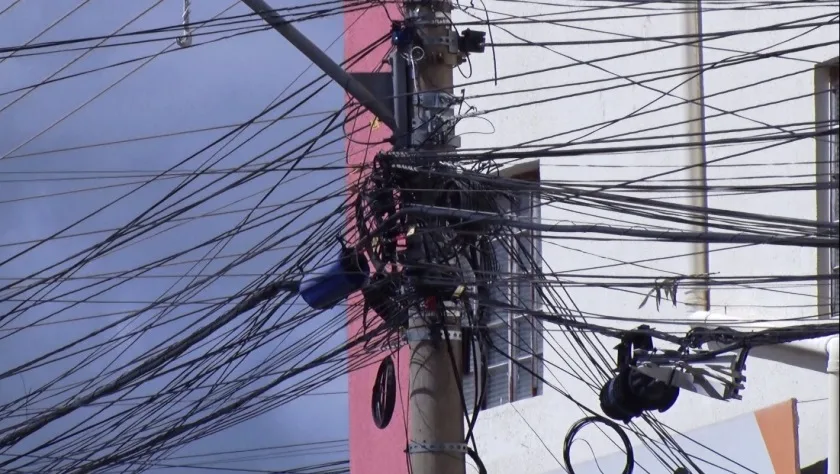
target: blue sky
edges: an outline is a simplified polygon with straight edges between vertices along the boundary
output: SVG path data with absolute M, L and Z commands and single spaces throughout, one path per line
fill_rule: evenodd
M 12 57 L 0 63 L 0 211 L 0 262 L 0 285 L 12 282 L 103 239 L 105 230 L 121 226 L 173 188 L 179 179 L 158 180 L 123 199 L 119 199 L 151 175 L 171 167 L 230 130 L 223 129 L 101 146 L 90 145 L 240 123 L 257 114 L 292 82 L 299 86 L 319 75 L 315 66 L 296 79 L 311 63 L 273 30 L 246 35 L 159 56 L 97 98 L 77 109 L 141 63 L 133 63 L 42 86 L 18 100 L 23 92 L 7 93 L 40 82 L 83 51 Z M 136 309 L 166 292 L 189 267 L 179 266 L 153 277 L 133 279 L 95 297 L 95 301 L 75 305 L 72 298 L 35 308 L 5 325 L 5 335 L 0 331 L 0 369 L 6 370 L 99 327 L 114 313 Z M 179 455 L 345 439 L 347 434 L 346 382 L 342 379 L 316 390 L 329 394 L 308 396 L 193 444 Z M 118 2 L 109 0 L 26 0 L 0 16 L 0 48 L 24 44 L 79 3 L 85 5 L 36 41 L 43 42 L 109 34 L 157 2 L 151 0 Z M 79 276 L 125 270 L 182 249 L 234 226 L 243 216 L 241 212 L 196 219 L 90 263 Z M 321 112 L 339 109 L 344 98 L 338 86 L 332 85 L 294 113 L 309 116 L 279 122 L 225 158 L 217 168 L 231 168 L 288 139 L 295 139 L 285 149 L 300 143 L 299 131 L 325 117 Z M 334 192 L 341 184 L 341 170 L 293 174 L 293 181 L 272 192 L 263 204 L 278 206 L 313 189 Z M 69 75 L 156 53 L 169 43 L 157 42 L 95 50 L 60 74 Z M 238 292 L 285 253 L 280 248 L 236 269 L 239 276 L 224 277 L 195 296 L 198 300 L 226 296 Z M 220 208 L 248 210 L 279 177 L 270 174 L 226 192 L 190 216 Z M 0 400 L 4 403 L 80 363 L 71 359 L 0 380 Z M 338 60 L 342 56 L 342 17 L 335 16 L 299 25 L 301 30 Z M 181 1 L 165 0 L 126 28 L 126 32 L 180 23 Z M 315 462 L 325 456 L 313 455 L 252 460 L 219 467 L 275 470 Z M 177 323 L 144 334 L 124 350 L 120 362 L 140 354 L 187 326 Z M 233 238 L 221 253 L 243 253 L 283 223 L 282 219 Z M 106 204 L 113 205 L 67 232 L 78 236 L 55 240 L 15 258 L 23 243 L 41 240 Z M 193 21 L 207 19 L 236 3 L 231 0 L 204 0 L 193 4 Z M 331 312 L 305 324 L 287 339 L 265 348 L 264 356 L 294 341 L 336 314 Z M 307 159 L 306 166 L 342 162 L 340 142 L 319 152 L 332 155 Z M 314 207 L 292 225 L 299 229 L 335 206 L 334 202 L 320 210 Z M 86 366 L 77 375 L 81 381 L 108 367 L 106 357 Z M 31 326 L 33 322 L 61 308 L 65 311 L 46 325 Z M 0 315 L 20 303 L 0 297 Z M 185 172 L 210 157 L 208 153 L 178 169 Z M 194 182 L 190 190 L 200 192 L 212 177 Z M 226 16 L 250 12 L 244 5 L 236 5 Z M 102 337 L 108 338 L 134 327 L 129 323 Z M 191 468 L 161 469 L 161 472 L 200 472 Z M 79 288 L 81 281 L 65 283 L 64 289 Z M 263 158 L 263 162 L 285 151 L 283 147 Z M 343 453 L 327 455 L 328 460 L 347 456 Z M 13 2 L 1 0 L 0 12 Z M 269 116 L 274 117 L 286 110 L 282 107 Z M 331 444 L 322 450 L 337 451 Z

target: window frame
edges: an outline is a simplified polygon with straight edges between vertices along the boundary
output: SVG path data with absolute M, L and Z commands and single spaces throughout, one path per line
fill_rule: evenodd
M 494 402 L 486 395 L 482 410 L 498 407 L 510 403 L 542 395 L 544 389 L 538 378 L 543 371 L 544 349 L 543 325 L 531 316 L 506 311 L 503 319 L 492 318 L 481 322 L 491 329 L 507 326 L 505 346 L 508 357 L 501 363 L 488 363 L 484 374 L 487 378 L 485 387 L 491 387 L 493 374 L 503 368 L 506 377 L 505 384 L 507 388 L 506 396 Z M 530 162 L 520 163 L 501 170 L 498 175 L 507 178 L 520 179 L 535 182 L 540 182 L 539 159 Z M 517 245 L 521 233 L 527 232 L 529 235 L 527 252 L 541 259 L 542 249 L 540 231 L 520 231 L 510 238 L 512 245 Z M 529 347 L 537 350 L 522 355 L 518 347 L 518 324 L 531 324 Z M 520 216 L 518 210 L 507 210 L 511 218 L 540 219 L 541 204 L 538 203 L 529 207 L 527 216 Z M 523 371 L 528 374 L 531 385 L 530 393 L 524 396 L 517 390 L 520 382 L 516 379 Z M 504 297 L 514 302 L 520 299 L 515 295 L 520 291 L 517 284 L 511 284 L 504 289 L 505 293 Z M 499 271 L 513 274 L 518 272 L 516 259 L 506 258 L 505 267 Z M 473 382 L 469 389 L 464 391 L 467 408 L 471 411 L 476 388 Z M 530 296 L 534 309 L 538 309 L 542 306 L 534 284 L 528 285 L 531 292 Z M 475 381 L 477 376 L 471 371 L 464 375 L 464 380 Z M 519 365 L 528 363 L 536 376 L 523 370 Z M 473 358 L 466 362 L 472 366 Z M 534 202 L 531 196 L 529 202 Z M 484 385 L 484 379 L 479 381 Z
M 838 180 L 838 143 L 840 143 L 840 136 L 829 136 L 828 138 L 818 137 L 816 143 L 815 177 L 818 187 L 816 199 L 817 220 L 823 222 L 838 221 L 838 189 L 824 186 Z M 840 100 L 838 93 L 838 84 L 840 84 L 840 56 L 815 66 L 814 76 L 815 92 L 815 124 L 816 132 L 826 131 L 832 127 L 831 120 L 840 119 L 838 111 Z M 840 280 L 836 279 L 830 280 L 820 280 L 817 285 L 818 311 L 821 318 L 828 319 L 840 317 Z M 817 274 L 838 274 L 838 266 L 840 266 L 840 249 L 833 247 L 817 249 Z

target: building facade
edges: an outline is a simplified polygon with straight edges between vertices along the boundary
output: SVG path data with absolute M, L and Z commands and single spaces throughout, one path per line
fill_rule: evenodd
M 707 2 L 700 20 L 677 3 L 648 5 L 571 1 L 561 3 L 490 1 L 455 13 L 457 27 L 489 30 L 480 23 L 492 18 L 486 53 L 473 55 L 457 77 L 467 105 L 487 119 L 465 118 L 458 127 L 462 149 L 536 144 L 551 147 L 621 147 L 623 152 L 549 157 L 517 163 L 501 170 L 507 176 L 690 205 L 706 200 L 709 207 L 808 220 L 837 221 L 837 136 L 813 138 L 813 131 L 837 127 L 837 4 L 779 4 L 775 8 Z M 565 311 L 608 326 L 629 328 L 653 320 L 658 330 L 688 331 L 698 289 L 678 290 L 675 304 L 646 298 L 650 288 L 610 287 L 605 282 L 706 274 L 733 281 L 767 275 L 825 275 L 838 270 L 837 250 L 763 245 L 710 244 L 706 250 L 693 244 L 639 240 L 524 235 L 529 251 L 541 259 L 543 273 L 593 283 L 559 288 Z M 508 356 L 488 361 L 486 403 L 478 415 L 475 433 L 479 453 L 491 474 L 560 472 L 565 432 L 586 413 L 569 399 L 596 408 L 603 374 L 593 369 L 593 359 L 611 363 L 615 341 L 590 336 L 584 343 L 555 327 L 501 314 L 496 325 L 486 324 Z M 673 408 L 657 416 L 673 434 L 693 431 L 796 398 L 799 464 L 807 466 L 826 457 L 826 374 L 755 358 L 749 359 L 743 400 L 723 402 L 691 393 L 682 393 Z M 732 318 L 734 327 L 755 329 L 773 323 L 837 317 L 837 278 L 782 285 L 724 285 L 708 291 L 709 310 Z M 400 389 L 394 419 L 384 431 L 370 423 L 370 394 L 376 367 L 362 369 L 350 374 L 351 469 L 358 474 L 405 473 L 407 367 L 404 351 L 397 359 Z M 602 223 L 652 229 L 692 229 L 691 224 L 674 216 L 666 223 L 661 215 L 630 215 L 588 202 L 569 200 L 531 205 L 527 216 L 547 222 Z M 387 30 L 398 11 L 384 7 L 346 15 L 348 57 L 367 46 Z M 594 430 L 572 453 L 576 465 L 617 451 L 615 440 Z M 535 289 L 510 290 L 521 304 L 545 308 Z M 633 151 L 634 146 L 705 141 L 704 147 Z M 380 68 L 385 46 L 354 67 L 361 72 Z M 739 142 L 728 138 L 787 133 L 791 139 Z M 370 146 L 350 142 L 351 161 L 372 157 Z M 691 166 L 700 155 L 706 160 L 705 177 Z M 703 32 L 701 63 L 697 64 L 697 29 Z M 466 375 L 465 393 L 474 393 L 475 377 Z M 693 97 L 703 97 L 704 108 L 690 105 Z M 514 262 L 501 262 L 512 274 L 518 271 Z M 380 131 L 364 132 L 367 143 Z

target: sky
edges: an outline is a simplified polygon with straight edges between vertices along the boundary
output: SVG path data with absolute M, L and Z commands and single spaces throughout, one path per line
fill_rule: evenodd
M 129 139 L 241 123 L 258 113 L 292 83 L 301 85 L 317 76 L 317 69 L 272 29 L 207 44 L 198 44 L 216 36 L 196 38 L 194 46 L 157 57 L 114 86 L 110 86 L 142 62 L 129 63 L 41 86 L 27 94 L 17 89 L 39 83 L 80 54 L 83 50 L 0 59 L 0 262 L 0 284 L 6 284 L 60 260 L 102 239 L 104 230 L 122 225 L 171 190 L 178 179 L 159 180 L 120 198 L 146 180 L 149 174 L 172 167 L 230 130 L 223 129 L 144 140 Z M 174 0 L 26 0 L 0 15 L 0 48 L 24 44 L 75 7 L 84 5 L 35 41 L 42 42 L 107 35 L 157 3 L 124 31 L 131 31 L 180 24 L 182 2 Z M 164 293 L 174 282 L 162 276 L 131 280 L 99 296 L 95 303 L 73 304 L 71 300 L 45 305 L 0 328 L 0 370 L 7 370 L 100 326 L 107 314 L 134 309 Z M 307 396 L 195 443 L 178 455 L 347 439 L 346 382 L 343 378 L 317 390 L 327 394 Z M 91 263 L 84 271 L 91 274 L 118 271 L 176 252 L 196 240 L 234 227 L 243 215 L 220 213 L 217 217 L 197 219 Z M 300 131 L 325 116 L 319 114 L 280 121 L 222 161 L 219 167 L 235 166 L 288 139 L 300 144 Z M 60 77 L 104 67 L 157 52 L 169 41 L 96 49 L 60 73 Z M 0 379 L 0 402 L 5 402 L 80 364 L 70 358 L 24 374 Z M 265 202 L 280 205 L 310 189 L 334 189 L 341 184 L 341 170 L 296 174 L 294 184 L 279 186 Z M 258 470 L 278 470 L 321 460 L 346 458 L 346 444 L 323 447 L 330 453 L 255 459 L 216 467 Z M 337 60 L 342 56 L 342 18 L 338 15 L 300 25 L 300 30 Z M 242 210 L 259 202 L 258 190 L 269 188 L 278 177 L 269 175 L 226 192 L 201 213 L 227 205 Z M 294 113 L 305 114 L 335 110 L 342 106 L 343 94 L 334 83 Z M 176 324 L 145 334 L 126 347 L 121 361 L 143 352 L 186 327 Z M 225 254 L 244 252 L 282 223 L 283 219 L 232 239 L 224 249 Z M 253 280 L 251 276 L 223 278 L 200 293 L 201 299 L 231 295 Z M 18 256 L 27 247 L 20 243 L 41 240 L 106 204 L 111 206 L 66 232 L 77 236 L 51 241 Z M 210 18 L 237 2 L 230 0 L 193 1 L 193 21 Z M 238 271 L 256 274 L 270 267 L 283 251 L 264 254 Z M 63 307 L 59 324 L 31 326 L 40 317 Z M 315 208 L 291 225 L 303 228 L 320 214 Z M 78 377 L 108 368 L 97 361 L 79 370 Z M 310 161 L 309 165 L 344 161 L 335 154 Z M 20 302 L 0 298 L 0 315 Z M 278 345 L 289 344 L 306 333 L 307 325 Z M 152 472 L 201 472 L 186 468 L 159 468 Z M 224 15 L 249 13 L 241 3 Z M 322 152 L 340 152 L 344 144 L 338 142 Z M 132 329 L 129 322 L 103 338 Z M 200 191 L 207 181 L 197 181 L 190 190 Z M 112 141 L 126 141 L 108 146 L 85 146 Z M 2 12 L 13 0 L 0 0 Z M 177 169 L 190 171 L 193 161 Z M 85 48 L 89 42 L 63 48 Z M 246 472 L 232 469 L 211 472 Z

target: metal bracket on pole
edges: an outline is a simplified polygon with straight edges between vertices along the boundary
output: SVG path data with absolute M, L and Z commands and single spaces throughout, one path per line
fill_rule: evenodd
M 462 333 L 460 330 L 448 329 L 445 333 L 443 329 L 439 329 L 436 333 L 427 327 L 416 327 L 407 329 L 404 336 L 406 341 L 410 342 L 425 341 L 444 341 L 448 338 L 449 340 L 460 341 L 462 340 Z
M 377 99 L 371 92 L 320 49 L 263 0 L 241 0 L 245 4 L 258 14 L 270 25 L 290 42 L 294 46 L 305 55 L 326 74 L 341 86 L 346 92 L 357 100 L 360 104 L 368 109 L 383 123 L 393 131 L 397 132 L 397 125 L 392 113 L 388 110 L 387 106 Z
M 423 453 L 436 453 L 440 452 L 455 453 L 468 453 L 468 445 L 464 443 L 430 443 L 413 441 L 408 444 L 406 452 L 410 454 Z
M 394 87 L 392 74 L 388 72 L 350 72 L 349 75 L 357 81 L 371 93 L 377 100 L 381 102 L 384 108 L 394 117 L 394 103 L 390 100 L 394 95 Z
M 701 362 L 687 363 L 679 360 L 669 361 L 662 357 L 647 361 L 641 362 L 633 369 L 655 379 L 676 387 L 720 400 L 741 400 L 740 393 L 744 388 L 746 377 L 743 373 L 748 352 L 745 348 L 730 353 L 714 355 Z

